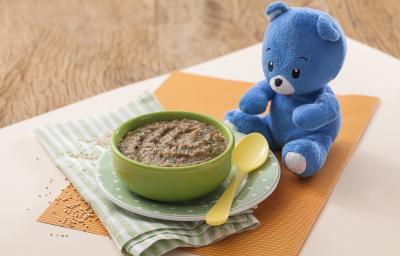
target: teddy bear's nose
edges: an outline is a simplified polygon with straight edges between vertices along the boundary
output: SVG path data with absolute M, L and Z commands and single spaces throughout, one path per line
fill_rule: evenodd
M 275 86 L 277 87 L 281 86 L 283 81 L 281 80 L 283 79 L 277 78 L 276 78 L 274 82 Z

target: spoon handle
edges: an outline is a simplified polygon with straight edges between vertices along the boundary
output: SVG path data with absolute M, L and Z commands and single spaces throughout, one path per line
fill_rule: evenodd
M 207 213 L 205 219 L 207 224 L 214 226 L 221 225 L 225 223 L 228 219 L 232 203 L 238 189 L 243 179 L 246 175 L 238 170 L 232 180 L 223 194 L 216 203 Z

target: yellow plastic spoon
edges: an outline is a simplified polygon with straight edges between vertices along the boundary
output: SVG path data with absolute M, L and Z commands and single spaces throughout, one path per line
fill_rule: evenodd
M 261 166 L 267 159 L 269 152 L 269 146 L 267 141 L 264 136 L 258 133 L 252 133 L 245 136 L 236 146 L 232 155 L 232 161 L 236 168 L 236 173 L 225 191 L 216 203 L 207 213 L 205 219 L 207 224 L 214 226 L 224 224 L 228 219 L 232 203 L 236 195 L 236 192 L 244 178 L 247 174 Z

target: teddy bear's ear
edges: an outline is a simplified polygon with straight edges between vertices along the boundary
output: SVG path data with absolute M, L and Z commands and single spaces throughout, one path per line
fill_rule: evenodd
M 279 1 L 269 4 L 265 11 L 265 13 L 270 21 L 274 20 L 277 17 L 281 14 L 289 10 L 289 7 L 284 3 L 280 1 Z
M 336 26 L 333 20 L 328 17 L 324 15 L 319 15 L 317 23 L 317 29 L 320 36 L 324 39 L 329 41 L 334 42 L 339 40 L 341 36 L 340 32 Z

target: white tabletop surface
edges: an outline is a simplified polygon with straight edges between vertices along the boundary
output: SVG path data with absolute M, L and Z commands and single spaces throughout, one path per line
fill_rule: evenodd
M 400 61 L 392 57 L 353 40 L 348 39 L 348 55 L 343 69 L 335 81 L 331 83 L 337 94 L 361 94 L 378 96 L 381 102 L 373 119 L 343 173 L 304 246 L 300 255 L 400 255 L 400 105 Z M 67 184 L 60 172 L 40 145 L 33 132 L 35 127 L 112 109 L 129 102 L 139 93 L 146 89 L 154 90 L 164 81 L 167 75 L 122 87 L 28 120 L 0 129 L 0 160 L 2 164 L 0 183 L 0 255 L 120 255 L 111 240 L 104 237 L 36 222 L 37 218 L 48 205 L 48 201 L 56 197 Z M 261 48 L 259 44 L 214 60 L 183 70 L 188 72 L 222 78 L 256 82 L 263 79 L 260 63 Z M 49 186 L 52 197 L 38 198 L 38 194 L 44 194 L 50 178 L 55 178 L 55 182 Z M 68 238 L 50 237 L 50 233 L 69 234 Z

